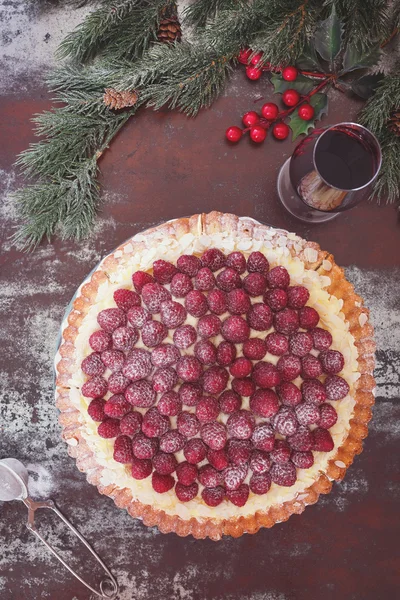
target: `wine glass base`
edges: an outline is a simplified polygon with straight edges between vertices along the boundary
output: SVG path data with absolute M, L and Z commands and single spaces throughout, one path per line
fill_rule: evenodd
M 337 217 L 339 213 L 327 213 L 313 209 L 307 206 L 299 197 L 291 182 L 289 169 L 291 158 L 288 158 L 282 166 L 278 175 L 277 188 L 278 194 L 281 202 L 288 212 L 292 214 L 296 218 L 302 221 L 315 224 L 329 221 Z

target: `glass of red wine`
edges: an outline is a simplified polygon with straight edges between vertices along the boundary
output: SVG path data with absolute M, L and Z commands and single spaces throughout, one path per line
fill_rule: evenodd
M 292 215 L 303 221 L 314 223 L 321 223 L 332 219 L 340 213 L 353 207 L 369 196 L 373 182 L 379 173 L 382 158 L 379 142 L 369 130 L 359 124 L 343 122 L 326 128 L 316 128 L 296 146 L 292 156 L 282 166 L 278 178 L 278 192 L 281 202 Z

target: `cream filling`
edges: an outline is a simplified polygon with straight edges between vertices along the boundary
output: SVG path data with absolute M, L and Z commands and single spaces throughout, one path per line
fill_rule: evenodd
M 283 236 L 281 245 L 275 246 L 267 239 L 261 240 L 235 239 L 227 233 L 195 236 L 189 233 L 180 238 L 160 238 L 160 243 L 151 245 L 138 253 L 132 254 L 133 246 L 126 244 L 123 251 L 114 252 L 114 257 L 119 259 L 120 267 L 117 271 L 109 274 L 109 279 L 99 286 L 96 301 L 84 319 L 75 343 L 77 365 L 92 351 L 87 341 L 92 333 L 98 329 L 97 315 L 101 310 L 114 305 L 113 292 L 120 287 L 131 287 L 131 274 L 137 270 L 149 270 L 154 260 L 161 258 L 175 262 L 181 254 L 200 253 L 209 247 L 218 247 L 226 253 L 239 249 L 246 256 L 255 249 L 263 252 L 272 266 L 281 265 L 286 267 L 290 274 L 292 284 L 301 284 L 308 288 L 310 295 L 309 305 L 315 308 L 320 316 L 320 326 L 329 330 L 333 338 L 332 348 L 341 351 L 346 359 L 342 375 L 349 382 L 350 390 L 348 396 L 339 402 L 332 403 L 338 414 L 338 421 L 330 430 L 335 446 L 330 453 L 314 452 L 315 464 L 309 469 L 299 469 L 296 484 L 287 488 L 273 484 L 267 494 L 260 496 L 251 493 L 245 506 L 239 508 L 226 500 L 214 508 L 207 506 L 199 496 L 187 503 L 180 503 L 173 490 L 160 495 L 153 490 L 150 477 L 143 480 L 136 480 L 131 477 L 128 467 L 113 460 L 114 440 L 107 440 L 98 436 L 96 423 L 91 420 L 87 412 L 89 400 L 81 395 L 80 390 L 86 378 L 80 369 L 68 380 L 71 387 L 70 398 L 80 414 L 81 432 L 103 469 L 101 483 L 106 486 L 113 484 L 122 489 L 129 488 L 134 499 L 165 511 L 168 515 L 177 515 L 186 520 L 193 517 L 223 519 L 254 514 L 257 510 L 265 510 L 272 506 L 295 499 L 302 500 L 302 492 L 318 479 L 319 474 L 327 471 L 328 464 L 347 436 L 354 407 L 354 385 L 359 376 L 357 359 L 358 353 L 344 315 L 341 311 L 343 302 L 327 292 L 325 288 L 330 285 L 330 279 L 304 267 L 304 263 L 300 259 L 291 257 Z M 140 234 L 133 238 L 134 241 L 147 242 L 147 238 Z M 267 354 L 264 359 L 276 363 L 277 357 Z M 265 337 L 266 332 L 253 332 L 252 336 Z M 188 315 L 187 323 L 195 324 L 197 320 Z M 243 398 L 243 408 L 248 408 L 248 398 Z M 184 460 L 183 453 L 176 453 L 178 460 Z M 175 427 L 175 419 L 171 419 L 172 426 Z M 193 352 L 193 346 L 185 352 Z M 221 420 L 227 420 L 221 415 Z

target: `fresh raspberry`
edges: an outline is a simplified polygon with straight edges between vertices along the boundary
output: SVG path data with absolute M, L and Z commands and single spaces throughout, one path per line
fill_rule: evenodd
M 241 507 L 245 505 L 248 499 L 249 493 L 249 487 L 247 484 L 243 484 L 236 490 L 227 490 L 226 495 L 227 499 L 236 506 Z
M 134 458 L 132 448 L 132 442 L 129 436 L 124 435 L 120 435 L 115 439 L 114 446 L 113 457 L 115 461 L 123 464 L 127 464 L 132 462 Z
M 349 392 L 350 388 L 347 382 L 341 377 L 337 375 L 329 375 L 325 381 L 325 387 L 327 395 L 327 399 L 335 401 L 343 399 Z
M 304 307 L 299 310 L 299 319 L 300 327 L 304 329 L 312 329 L 316 327 L 319 321 L 319 314 L 314 308 L 307 306 Z
M 243 279 L 242 284 L 244 289 L 251 297 L 255 297 L 263 295 L 266 289 L 267 284 L 266 279 L 261 273 L 250 273 Z
M 268 423 L 264 423 L 256 426 L 253 432 L 251 439 L 255 448 L 261 450 L 268 452 L 272 450 L 274 446 L 274 442 L 275 438 L 274 433 L 271 427 Z
M 319 407 L 320 417 L 318 424 L 321 427 L 325 429 L 329 429 L 336 424 L 338 418 L 337 413 L 334 407 L 328 403 L 324 403 Z
M 192 356 L 183 356 L 177 361 L 176 371 L 179 377 L 183 380 L 187 382 L 193 382 L 198 381 L 202 373 L 202 366 L 198 359 Z
M 181 411 L 177 417 L 177 427 L 180 433 L 181 433 L 188 438 L 195 436 L 199 432 L 200 428 L 200 423 L 195 415 L 186 411 Z
M 242 350 L 245 357 L 252 360 L 261 360 L 265 355 L 267 351 L 267 347 L 265 342 L 259 338 L 250 338 L 244 342 Z
M 320 413 L 318 405 L 314 403 L 301 403 L 295 407 L 295 411 L 296 417 L 298 421 L 301 425 L 308 425 L 315 424 L 319 423 L 320 417 Z
M 268 273 L 269 267 L 269 263 L 265 256 L 259 251 L 255 251 L 250 254 L 247 260 L 247 270 L 250 272 L 259 272 L 265 275 Z
M 122 418 L 120 423 L 120 427 L 121 433 L 125 435 L 132 436 L 136 435 L 141 430 L 142 418 L 142 414 L 136 411 L 131 411 Z
M 238 490 L 244 481 L 247 475 L 248 469 L 247 465 L 239 465 L 237 466 L 229 466 L 223 471 L 224 483 L 227 490 L 233 491 Z
M 302 394 L 298 387 L 294 384 L 290 382 L 284 382 L 278 387 L 277 391 L 281 401 L 284 405 L 293 407 L 301 403 L 302 399 Z
M 158 451 L 159 445 L 158 439 L 154 438 L 149 438 L 142 433 L 138 433 L 134 438 L 132 444 L 134 454 L 136 458 L 141 459 L 151 459 L 156 453 Z
M 128 351 L 135 345 L 139 338 L 139 335 L 136 329 L 128 326 L 123 326 L 114 330 L 112 334 L 113 346 L 115 349 L 123 351 Z
M 307 354 L 306 356 L 302 357 L 301 361 L 302 369 L 302 375 L 303 379 L 312 378 L 318 378 L 323 372 L 322 365 L 319 359 L 311 354 Z
M 197 290 L 203 291 L 207 291 L 211 290 L 215 287 L 216 283 L 215 277 L 210 269 L 206 267 L 202 267 L 198 272 L 194 280 L 194 285 Z
M 314 465 L 314 457 L 312 452 L 308 451 L 302 452 L 297 451 L 292 453 L 291 460 L 295 466 L 295 467 L 303 469 L 307 469 Z
M 83 396 L 90 398 L 99 398 L 103 397 L 106 393 L 108 388 L 107 381 L 103 378 L 99 376 L 95 376 L 84 383 L 81 390 Z
M 101 359 L 104 365 L 108 368 L 113 372 L 120 371 L 124 364 L 125 360 L 125 356 L 122 351 L 114 350 L 106 350 L 101 353 Z
M 166 493 L 174 487 L 175 483 L 175 479 L 170 475 L 163 475 L 153 471 L 152 478 L 152 486 L 154 490 L 158 493 Z
M 214 289 L 209 292 L 207 299 L 208 305 L 211 312 L 217 315 L 223 314 L 227 309 L 227 295 L 222 290 L 218 289 Z
M 142 292 L 142 297 L 145 304 L 150 313 L 154 314 L 159 312 L 161 307 L 162 303 L 171 299 L 171 295 L 167 289 L 158 283 L 148 283 L 143 287 Z
M 204 488 L 201 494 L 202 498 L 207 505 L 211 507 L 215 507 L 219 505 L 224 500 L 225 492 L 223 487 L 217 487 L 215 488 Z
M 201 430 L 201 437 L 207 446 L 213 450 L 220 450 L 225 447 L 227 436 L 225 425 L 214 420 L 213 422 L 202 425 Z
M 313 450 L 317 451 L 326 452 L 330 452 L 334 447 L 334 443 L 331 435 L 328 430 L 321 428 L 317 428 L 312 432 L 314 437 L 314 441 Z
M 146 321 L 151 320 L 151 314 L 147 310 L 140 306 L 135 306 L 128 311 L 127 315 L 128 321 L 132 326 L 136 328 L 141 329 L 146 322 Z
M 264 388 L 271 388 L 279 385 L 281 380 L 281 376 L 276 366 L 270 363 L 261 361 L 257 363 L 254 367 L 253 374 L 253 379 L 257 386 Z M 279 366 L 279 360 L 278 363 Z
M 109 308 L 105 309 L 98 313 L 97 317 L 97 321 L 101 328 L 108 333 L 112 333 L 116 328 L 122 326 L 126 324 L 126 315 L 122 309 L 118 308 Z
M 94 421 L 98 421 L 99 422 L 104 420 L 105 416 L 104 410 L 105 402 L 103 399 L 95 398 L 90 403 L 87 410 L 89 415 Z
M 274 316 L 274 325 L 277 332 L 287 335 L 290 335 L 294 333 L 298 330 L 299 326 L 299 317 L 297 311 L 289 308 L 286 308 L 281 311 L 277 312 Z
M 284 309 L 287 305 L 288 300 L 287 293 L 284 289 L 276 288 L 275 289 L 267 290 L 264 296 L 264 302 L 275 312 L 277 312 Z
M 202 440 L 198 438 L 192 438 L 186 442 L 183 452 L 186 459 L 190 464 L 196 464 L 203 461 L 205 459 L 207 452 L 206 446 Z
M 252 412 L 256 415 L 261 417 L 268 418 L 276 414 L 279 409 L 279 401 L 277 396 L 275 392 L 270 389 L 259 389 L 250 397 L 250 408 Z
M 134 381 L 147 377 L 152 371 L 151 356 L 149 352 L 143 349 L 134 348 L 130 351 L 128 355 L 125 363 L 122 370 L 123 374 L 128 378 Z
M 330 375 L 334 375 L 338 373 L 343 370 L 344 364 L 344 358 L 342 354 L 338 351 L 332 350 L 326 350 L 328 351 L 321 352 L 319 356 L 324 372 Z
M 287 407 L 282 407 L 274 417 L 272 421 L 273 426 L 276 432 L 284 436 L 290 436 L 294 434 L 298 428 L 298 423 L 295 414 L 291 408 Z
M 203 293 L 198 290 L 194 290 L 189 292 L 185 298 L 185 307 L 188 313 L 193 316 L 198 318 L 206 314 L 208 310 L 207 298 Z
M 223 477 L 221 473 L 212 466 L 210 464 L 206 464 L 199 469 L 198 478 L 200 483 L 206 487 L 211 488 L 222 485 L 223 481 Z
M 123 394 L 115 394 L 109 398 L 104 406 L 104 414 L 109 417 L 122 419 L 127 413 L 131 412 L 131 406 Z
M 217 361 L 220 366 L 227 366 L 231 364 L 235 360 L 237 352 L 235 345 L 228 341 L 224 341 L 219 344 L 217 351 Z
M 251 302 L 249 297 L 247 293 L 243 289 L 239 288 L 240 289 L 234 289 L 228 293 L 227 298 L 227 307 L 228 311 L 232 314 L 239 315 L 244 314 L 248 312 L 251 306 Z
M 225 368 L 218 366 L 212 366 L 207 369 L 204 373 L 202 379 L 202 383 L 204 391 L 208 394 L 218 394 L 222 392 L 226 387 L 229 377 L 229 375 Z
M 143 271 L 136 271 L 132 276 L 132 281 L 136 291 L 140 294 L 143 288 L 146 284 L 152 283 L 154 282 L 154 278 L 149 274 Z
M 285 463 L 289 461 L 291 454 L 291 450 L 289 444 L 284 440 L 279 439 L 275 439 L 274 447 L 270 453 L 270 457 L 273 462 L 278 463 Z
M 246 270 L 246 260 L 241 252 L 236 251 L 229 254 L 226 259 L 226 266 L 235 269 L 239 274 L 243 274 Z
M 262 474 L 253 474 L 249 482 L 249 486 L 252 493 L 260 495 L 266 494 L 269 490 L 271 485 L 271 478 L 269 474 L 264 473 Z
M 303 398 L 306 403 L 310 403 L 321 404 L 325 402 L 326 398 L 326 392 L 325 387 L 319 380 L 315 379 L 309 379 L 302 382 L 301 389 Z
M 210 464 L 216 469 L 220 471 L 225 469 L 228 465 L 228 457 L 225 449 L 215 450 L 209 449 L 207 453 L 207 458 Z
M 131 468 L 131 474 L 133 478 L 139 480 L 147 478 L 151 474 L 153 469 L 151 460 L 141 460 L 133 457 Z
M 237 393 L 232 390 L 226 390 L 220 395 L 219 400 L 220 410 L 226 414 L 230 414 L 240 409 L 241 405 L 241 398 Z
M 180 271 L 190 277 L 194 277 L 197 273 L 201 266 L 201 262 L 199 258 L 193 255 L 181 255 L 177 261 L 177 266 Z
M 198 493 L 198 483 L 193 483 L 188 486 L 183 485 L 180 483 L 176 483 L 175 488 L 175 492 L 177 497 L 180 502 L 186 502 L 190 501 L 196 497 Z
M 103 438 L 108 439 L 114 438 L 118 436 L 120 432 L 120 423 L 118 419 L 106 418 L 98 427 L 97 432 L 99 436 Z
M 89 376 L 99 376 L 103 374 L 106 368 L 105 364 L 103 363 L 99 354 L 94 352 L 93 352 L 83 360 L 81 364 L 81 368 L 84 373 Z
M 295 309 L 300 309 L 304 307 L 309 299 L 310 295 L 308 289 L 303 286 L 293 286 L 288 288 L 287 292 L 288 296 L 288 307 Z
M 122 372 L 119 371 L 114 373 L 109 377 L 108 382 L 108 390 L 113 394 L 120 394 L 124 393 L 131 380 L 124 376 Z
M 132 307 L 140 306 L 141 302 L 140 296 L 136 292 L 126 289 L 119 289 L 114 292 L 113 296 L 114 300 L 119 308 L 127 313 Z
M 103 330 L 99 330 L 91 334 L 89 338 L 89 344 L 92 349 L 97 352 L 102 352 L 111 348 L 112 342 L 111 335 Z
M 257 331 L 267 331 L 272 326 L 273 318 L 273 314 L 269 306 L 263 303 L 257 303 L 253 304 L 248 313 L 247 318 L 249 324 L 251 328 Z
M 187 316 L 187 312 L 184 306 L 178 302 L 172 301 L 166 301 L 161 304 L 161 321 L 170 329 L 175 329 L 184 322 Z
M 273 289 L 276 288 L 280 288 L 285 289 L 289 287 L 290 281 L 290 277 L 288 272 L 285 268 L 281 266 L 277 266 L 270 270 L 267 274 L 267 281 L 268 287 Z
M 239 396 L 248 397 L 252 395 L 255 391 L 256 387 L 254 381 L 250 378 L 246 378 L 238 379 L 236 378 L 232 380 L 232 388 Z
M 241 288 L 242 282 L 239 273 L 235 269 L 229 268 L 229 267 L 219 272 L 216 278 L 217 287 L 226 292 L 229 292 L 236 288 Z
M 159 411 L 162 415 L 171 416 L 176 416 L 182 409 L 182 403 L 177 393 L 173 391 L 169 391 L 162 395 L 158 402 L 157 407 Z
M 250 440 L 230 439 L 227 444 L 227 451 L 229 460 L 231 464 L 238 465 L 248 463 L 249 461 L 252 449 L 252 444 Z
M 207 365 L 211 365 L 215 363 L 217 358 L 217 351 L 214 345 L 208 340 L 198 342 L 195 346 L 194 351 L 196 357 L 202 364 Z
M 187 383 L 183 383 L 179 389 L 179 397 L 182 403 L 188 406 L 195 406 L 201 398 L 202 394 L 202 390 L 200 386 L 196 384 Z
M 280 356 L 288 352 L 289 346 L 289 342 L 286 336 L 280 333 L 274 332 L 268 334 L 265 340 L 266 346 L 269 353 L 275 356 Z
M 174 345 L 165 343 L 167 344 L 160 344 L 154 348 L 151 354 L 151 360 L 153 364 L 158 367 L 168 367 L 172 365 L 177 362 L 180 357 L 180 352 Z
M 153 459 L 153 466 L 156 472 L 165 475 L 169 475 L 174 472 L 178 463 L 176 458 L 174 454 L 162 452 L 158 452 Z
M 314 440 L 312 432 L 305 426 L 300 426 L 296 432 L 291 436 L 288 437 L 287 440 L 293 450 L 298 451 L 310 451 L 313 447 L 313 442 Z
M 168 417 L 160 414 L 156 407 L 152 407 L 147 411 L 143 417 L 142 428 L 143 433 L 148 437 L 156 437 L 160 438 L 170 427 L 170 421 Z
M 228 341 L 235 343 L 242 343 L 249 338 L 250 333 L 250 329 L 248 323 L 240 316 L 235 315 L 229 317 L 223 322 L 221 331 L 224 338 Z
M 156 281 L 161 284 L 165 284 L 170 283 L 173 277 L 177 272 L 176 267 L 171 263 L 161 259 L 153 262 L 153 275 Z
M 153 376 L 152 381 L 153 388 L 156 392 L 161 393 L 169 391 L 173 389 L 177 382 L 178 378 L 176 371 L 171 367 L 166 367 L 157 369 Z
M 329 331 L 323 329 L 318 327 L 316 327 L 310 331 L 311 336 L 312 334 L 313 340 L 314 348 L 322 352 L 323 351 L 328 350 L 331 345 L 333 340 L 331 335 Z
M 173 335 L 173 340 L 176 347 L 180 349 L 185 349 L 189 347 L 194 344 L 197 338 L 197 333 L 195 329 L 192 325 L 187 324 L 179 327 L 176 329 Z
M 305 356 L 312 350 L 313 346 L 313 339 L 310 333 L 303 332 L 298 332 L 290 336 L 289 342 L 290 352 L 296 356 L 301 357 Z
M 201 263 L 203 267 L 207 267 L 211 269 L 211 271 L 216 271 L 220 269 L 225 265 L 226 259 L 225 255 L 218 249 L 214 248 L 206 250 L 203 254 L 201 258 Z
M 218 402 L 215 398 L 211 397 L 203 397 L 198 403 L 196 407 L 196 415 L 198 419 L 201 423 L 205 423 L 210 422 L 214 420 L 218 417 L 220 410 Z
M 218 316 L 214 315 L 207 315 L 200 318 L 197 325 L 198 332 L 201 337 L 209 338 L 218 335 L 221 329 L 221 322 Z
M 242 378 L 246 377 L 250 375 L 252 371 L 252 362 L 248 359 L 244 357 L 239 357 L 241 358 L 236 359 L 230 367 L 230 373 L 233 377 Z
M 197 467 L 193 464 L 186 462 L 188 461 L 183 461 L 178 464 L 176 468 L 177 481 L 183 485 L 188 486 L 195 482 L 197 478 Z
M 289 487 L 293 485 L 296 481 L 297 477 L 296 468 L 290 461 L 286 463 L 274 463 L 271 468 L 270 473 L 271 478 L 274 483 L 281 486 Z
M 229 416 L 226 424 L 229 436 L 238 439 L 243 439 L 243 440 L 251 438 L 253 432 L 255 427 L 255 420 L 254 416 L 250 411 L 246 410 L 239 410 Z
M 170 287 L 170 291 L 174 297 L 181 298 L 185 297 L 189 292 L 193 290 L 193 286 L 191 278 L 187 275 L 183 273 L 178 273 L 173 276 Z
M 277 364 L 277 368 L 281 376 L 282 380 L 287 382 L 296 379 L 300 375 L 301 371 L 301 363 L 300 359 L 292 354 L 287 354 L 280 357 Z
M 258 450 L 253 450 L 250 459 L 250 469 L 255 473 L 264 473 L 268 471 L 271 466 L 271 461 L 268 453 Z

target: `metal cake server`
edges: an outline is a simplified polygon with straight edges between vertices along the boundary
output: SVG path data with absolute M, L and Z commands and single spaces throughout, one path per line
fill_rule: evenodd
M 118 585 L 114 577 L 98 555 L 94 551 L 86 540 L 56 507 L 54 501 L 50 499 L 37 502 L 29 497 L 28 486 L 28 472 L 26 468 L 19 460 L 12 458 L 0 459 L 0 501 L 7 501 L 20 500 L 28 507 L 28 521 L 25 526 L 36 535 L 50 551 L 64 566 L 74 576 L 93 593 L 101 598 L 105 598 L 109 600 L 114 600 L 118 592 Z M 69 528 L 78 538 L 97 560 L 107 575 L 100 583 L 100 591 L 96 590 L 86 582 L 69 566 L 52 546 L 47 542 L 36 528 L 34 522 L 36 509 L 51 509 Z

